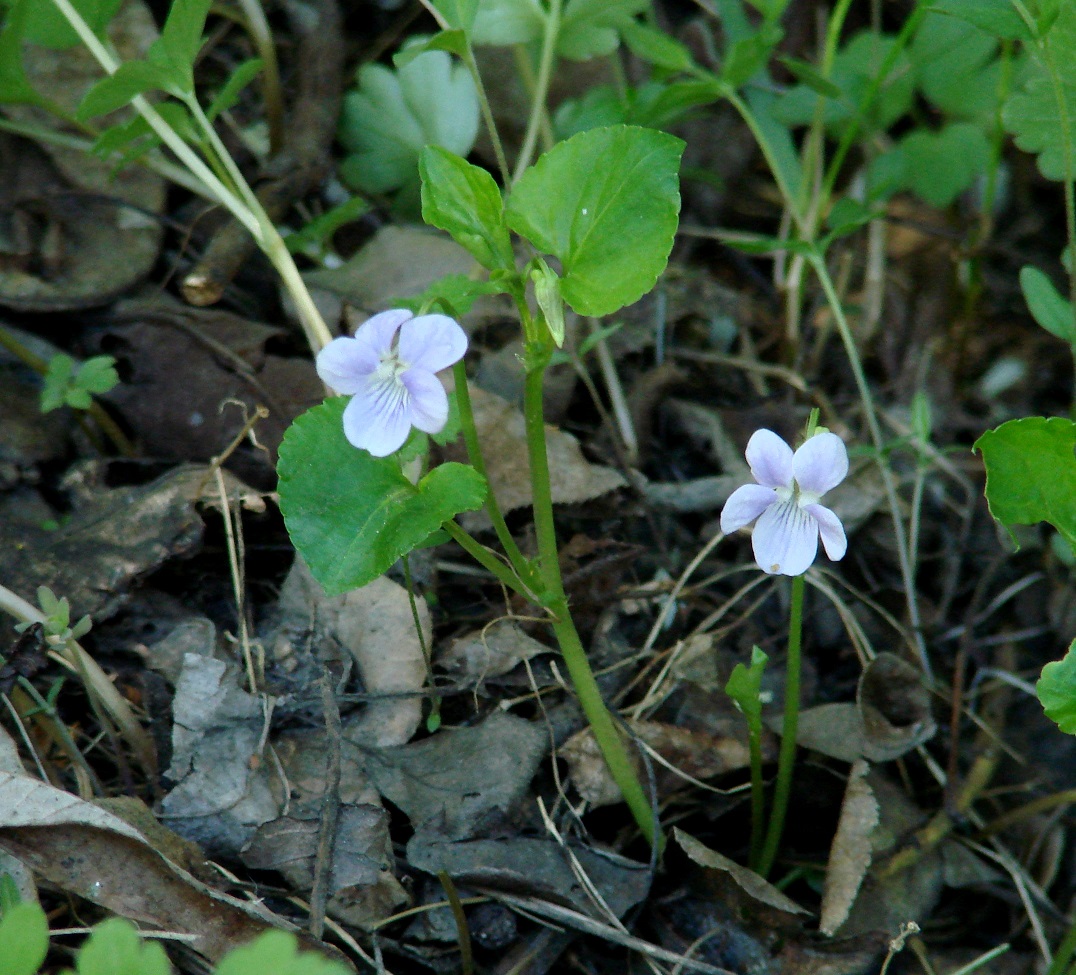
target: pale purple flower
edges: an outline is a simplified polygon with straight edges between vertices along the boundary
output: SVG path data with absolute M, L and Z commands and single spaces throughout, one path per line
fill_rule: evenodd
M 376 314 L 359 327 L 353 338 L 336 338 L 317 355 L 316 369 L 325 384 L 340 394 L 353 396 L 343 413 L 344 432 L 349 442 L 379 458 L 393 453 L 404 444 L 412 426 L 430 434 L 442 431 L 448 418 L 448 394 L 435 374 L 459 361 L 467 350 L 467 335 L 453 319 L 440 313 L 414 317 L 410 311 L 397 309 Z
M 843 526 L 834 512 L 818 503 L 822 496 L 843 481 L 848 471 L 848 458 L 844 442 L 832 432 L 820 432 L 811 437 L 794 452 L 785 441 L 769 429 L 760 429 L 753 434 L 747 445 L 746 458 L 757 483 L 741 486 L 732 493 L 721 512 L 721 530 L 727 535 L 758 519 L 751 537 L 757 563 L 767 573 L 794 576 L 804 573 L 815 560 L 819 535 L 829 559 L 840 560 L 846 552 L 847 542 Z

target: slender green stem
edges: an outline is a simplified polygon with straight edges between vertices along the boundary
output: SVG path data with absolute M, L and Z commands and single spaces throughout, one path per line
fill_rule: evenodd
M 524 407 L 533 500 L 534 521 L 539 553 L 539 566 L 545 589 L 545 607 L 550 614 L 553 628 L 578 699 L 611 774 L 641 830 L 652 846 L 662 841 L 650 801 L 638 777 L 624 741 L 604 701 L 571 616 L 561 577 L 553 512 L 543 410 L 543 376 L 549 357 L 548 344 L 529 343 L 527 349 Z
M 493 148 L 496 161 L 504 186 L 508 187 L 511 183 L 511 173 L 485 88 L 474 54 L 469 35 L 466 38 L 463 60 L 475 84 L 481 113 Z
M 755 722 L 749 722 L 749 746 L 751 781 L 751 828 L 749 854 L 749 862 L 753 869 L 758 870 L 762 853 L 764 829 L 765 805 L 764 785 L 762 767 L 761 736 L 761 727 Z
M 538 597 L 518 576 L 513 570 L 498 559 L 490 550 L 475 539 L 454 521 L 447 521 L 442 526 L 449 536 L 503 584 L 508 588 L 529 600 L 541 604 Z
M 822 254 L 816 250 L 807 257 L 821 284 L 832 312 L 853 373 L 874 447 L 892 520 L 899 564 L 913 637 L 924 673 L 928 680 L 932 680 L 932 670 L 923 638 L 908 541 L 895 482 L 885 454 L 885 443 L 874 405 L 873 399 L 851 329 Z
M 413 623 L 425 664 L 426 668 L 427 681 L 431 692 L 431 705 L 430 712 L 427 718 L 427 730 L 432 733 L 437 730 L 441 725 L 440 706 L 440 698 L 435 692 L 435 682 L 432 664 L 432 657 L 424 633 L 418 608 L 408 554 L 404 554 L 402 561 L 405 582 Z
M 273 36 L 261 0 L 238 0 L 244 19 L 244 24 L 262 62 L 262 90 L 268 127 L 270 155 L 274 155 L 282 149 L 284 136 L 284 103 L 278 63 Z
M 1057 949 L 1045 975 L 1061 975 L 1070 971 L 1070 965 L 1076 955 L 1076 922 L 1069 927 L 1069 928 Z
M 553 68 L 556 58 L 556 47 L 559 38 L 562 0 L 550 0 L 549 8 L 547 12 L 537 78 L 529 120 L 514 172 L 513 181 L 517 180 L 530 164 L 533 157 L 542 125 Z
M 773 867 L 784 829 L 795 761 L 800 699 L 802 615 L 804 592 L 804 576 L 794 576 L 792 581 L 784 712 L 776 785 L 768 827 L 757 872 L 765 879 Z
M 470 398 L 465 365 L 462 359 L 452 366 L 461 427 L 471 464 L 487 482 L 487 494 L 485 508 L 500 542 L 513 567 L 522 580 L 532 588 L 540 588 L 540 582 L 530 561 L 522 554 L 508 528 L 488 480 L 487 470 L 479 441 Z

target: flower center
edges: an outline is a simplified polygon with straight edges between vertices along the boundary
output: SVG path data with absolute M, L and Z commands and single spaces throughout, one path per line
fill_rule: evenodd
M 374 380 L 377 385 L 392 384 L 400 383 L 400 375 L 409 368 L 409 364 L 401 359 L 397 350 L 393 349 L 383 354 L 374 375 Z

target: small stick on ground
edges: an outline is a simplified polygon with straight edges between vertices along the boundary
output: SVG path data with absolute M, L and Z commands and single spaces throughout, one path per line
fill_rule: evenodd
M 326 738 L 326 769 L 322 813 L 314 870 L 314 879 L 311 897 L 309 930 L 312 936 L 320 940 L 324 933 L 326 907 L 329 896 L 329 886 L 332 870 L 332 852 L 337 830 L 340 804 L 341 756 L 342 729 L 340 715 L 328 670 L 324 669 L 320 680 L 321 686 Z

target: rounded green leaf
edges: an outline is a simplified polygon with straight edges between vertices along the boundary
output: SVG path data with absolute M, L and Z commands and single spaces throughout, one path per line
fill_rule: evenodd
M 1020 270 L 1019 279 L 1025 300 L 1032 315 L 1040 326 L 1063 341 L 1072 342 L 1076 337 L 1076 324 L 1070 302 L 1059 294 L 1052 282 L 1043 272 L 1031 265 L 1026 265 Z
M 459 156 L 440 147 L 431 145 L 423 150 L 419 158 L 421 181 L 422 215 L 426 223 L 446 231 L 484 266 L 491 268 L 514 268 L 514 257 L 504 216 L 501 192 L 493 178 L 487 171 L 471 164 Z
M 222 959 L 214 975 L 260 975 L 265 972 L 274 975 L 345 975 L 347 969 L 341 964 L 314 952 L 299 952 L 295 935 L 281 931 L 268 931 L 247 945 L 232 950 Z
M 131 922 L 121 918 L 112 918 L 96 926 L 79 952 L 77 966 L 78 975 L 170 975 L 172 969 L 163 948 L 157 942 L 145 941 Z
M 1067 734 L 1076 734 L 1076 641 L 1074 641 L 1063 659 L 1046 664 L 1036 685 L 1037 694 L 1047 716 L 1057 723 L 1060 729 Z
M 1059 531 L 1076 550 L 1076 423 L 1064 418 L 1031 417 L 1007 422 L 980 437 L 973 446 L 982 452 L 987 472 L 986 494 L 992 516 L 1004 525 L 1031 524 L 1047 521 Z
M 301 415 L 288 430 L 281 445 L 278 467 L 280 506 L 293 543 L 327 593 L 332 596 L 365 585 L 385 572 L 403 555 L 415 549 L 457 513 L 483 506 L 487 482 L 471 467 L 456 463 L 441 464 L 413 486 L 402 474 L 396 458 L 377 458 L 349 444 L 343 433 L 342 416 L 347 398 L 335 397 Z
M 0 970 L 5 975 L 35 975 L 45 958 L 48 949 L 49 931 L 46 916 L 38 904 L 30 902 L 21 902 L 9 908 L 0 920 Z
M 680 203 L 678 170 L 684 142 L 665 133 L 633 126 L 621 125 L 583 131 L 545 153 L 518 181 L 507 203 L 506 216 L 510 227 L 530 241 L 539 251 L 556 256 L 562 264 L 561 289 L 565 301 L 578 313 L 595 317 L 610 314 L 637 300 L 653 286 L 666 264 L 677 226 Z

